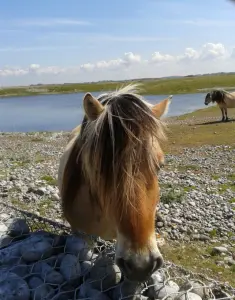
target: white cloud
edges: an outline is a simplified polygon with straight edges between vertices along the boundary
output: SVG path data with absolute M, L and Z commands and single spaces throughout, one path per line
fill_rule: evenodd
M 174 56 L 167 54 L 160 54 L 160 52 L 154 52 L 152 55 L 151 62 L 157 63 L 161 63 L 173 61 L 174 60 Z
M 29 67 L 30 70 L 33 71 L 38 71 L 36 70 L 40 69 L 40 65 L 38 64 L 31 64 Z
M 103 60 L 95 62 L 85 62 L 80 65 L 66 66 L 62 67 L 58 66 L 42 66 L 34 62 L 26 68 L 6 66 L 0 69 L 0 78 L 8 78 L 10 77 L 23 78 L 25 74 L 30 76 L 29 80 L 34 79 L 39 81 L 38 75 L 42 81 L 45 77 L 49 81 L 53 79 L 53 76 L 59 77 L 60 75 L 61 81 L 68 82 L 67 78 L 73 78 L 74 81 L 79 80 L 78 78 L 83 81 L 87 78 L 91 80 L 115 79 L 127 76 L 129 78 L 158 76 L 159 72 L 162 76 L 172 75 L 193 74 L 203 72 L 207 72 L 226 71 L 227 69 L 231 69 L 232 61 L 235 57 L 235 47 L 230 54 L 223 44 L 219 43 L 206 43 L 199 49 L 194 49 L 190 47 L 186 48 L 182 54 L 176 55 L 161 53 L 158 51 L 154 52 L 149 58 L 142 58 L 139 54 L 131 52 L 127 52 L 121 57 L 109 60 Z M 161 67 L 163 63 L 168 66 L 163 68 Z M 102 76 L 106 78 L 101 78 L 100 71 L 102 71 Z M 191 65 L 190 62 L 196 62 Z
M 220 43 L 215 44 L 211 43 L 206 43 L 208 44 L 203 45 L 202 50 L 200 54 L 200 59 L 211 59 L 224 58 L 226 55 L 226 51 L 224 45 Z
M 235 46 L 232 50 L 231 54 L 231 58 L 235 58 Z
M 189 61 L 193 61 L 199 58 L 200 56 L 200 54 L 195 49 L 191 48 L 186 48 L 184 54 L 177 57 L 178 62 L 179 61 L 184 61 L 182 62 Z
M 189 62 L 199 61 L 212 60 L 217 59 L 226 58 L 227 52 L 223 44 L 219 43 L 216 44 L 212 43 L 206 43 L 198 51 L 192 48 L 186 48 L 184 54 L 182 55 L 177 56 L 176 59 L 180 62 L 184 62 L 182 63 Z

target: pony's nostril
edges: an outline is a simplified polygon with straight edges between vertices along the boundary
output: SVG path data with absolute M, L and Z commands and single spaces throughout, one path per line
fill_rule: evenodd
M 118 258 L 117 260 L 117 264 L 121 270 L 122 269 L 125 272 L 131 272 L 133 268 L 133 263 L 132 265 L 131 261 L 127 260 L 129 261 L 122 259 L 124 258 Z
M 158 270 L 159 269 L 163 266 L 164 261 L 162 257 L 160 256 L 156 258 L 155 263 L 155 270 L 154 271 Z

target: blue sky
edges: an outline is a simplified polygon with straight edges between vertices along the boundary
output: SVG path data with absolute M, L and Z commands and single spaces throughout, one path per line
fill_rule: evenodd
M 100 0 L 81 1 L 77 0 L 60 1 L 50 0 L 33 1 L 25 0 L 17 1 L 9 0 L 5 1 L 0 0 L 1 7 L 0 14 L 0 85 L 16 85 L 36 83 L 72 82 L 124 79 L 140 77 L 156 77 L 208 72 L 227 71 L 233 71 L 232 62 L 235 67 L 234 51 L 235 43 L 234 35 L 235 29 L 235 4 L 228 0 L 120 0 L 116 1 Z

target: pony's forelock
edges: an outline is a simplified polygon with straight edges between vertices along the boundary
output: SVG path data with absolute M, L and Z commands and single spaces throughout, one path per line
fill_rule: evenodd
M 127 204 L 138 210 L 138 200 L 141 187 L 140 182 L 147 185 L 156 174 L 156 170 L 159 166 L 156 153 L 158 143 L 165 139 L 165 124 L 154 116 L 149 105 L 137 92 L 139 85 L 130 84 L 115 91 L 101 95 L 97 99 L 102 103 L 106 103 L 103 111 L 95 121 L 87 121 L 81 133 L 81 138 L 84 144 L 79 152 L 82 158 L 82 169 L 91 187 L 91 192 L 100 202 L 100 206 L 108 211 L 111 205 L 117 210 L 124 210 Z M 116 208 L 113 206 L 115 202 Z

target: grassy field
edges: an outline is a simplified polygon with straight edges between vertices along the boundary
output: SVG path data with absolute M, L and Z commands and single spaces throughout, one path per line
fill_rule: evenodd
M 220 109 L 216 105 L 208 108 L 197 110 L 197 111 L 174 118 L 171 118 L 175 121 L 169 123 L 168 128 L 168 139 L 167 143 L 163 146 L 164 150 L 168 153 L 179 153 L 185 147 L 195 147 L 205 145 L 235 145 L 235 109 L 228 109 L 228 115 L 230 119 L 230 122 L 220 122 L 221 118 L 222 118 Z
M 171 79 L 139 80 L 135 80 L 135 82 L 139 82 L 143 84 L 143 89 L 142 94 L 151 94 L 155 95 L 166 94 L 177 94 L 192 93 L 205 92 L 205 89 L 210 89 L 216 87 L 224 87 L 227 89 L 235 89 L 235 75 L 229 74 L 219 75 L 207 75 L 190 77 L 186 77 Z M 72 84 L 52 85 L 48 85 L 25 87 L 16 87 L 6 88 L 0 89 L 0 96 L 4 97 L 9 96 L 23 96 L 45 94 L 55 94 L 83 92 L 106 91 L 116 89 L 116 87 L 124 84 L 124 82 L 100 82 L 98 83 L 88 83 Z
M 169 242 L 160 248 L 163 254 L 165 259 L 171 261 L 176 264 L 183 266 L 188 269 L 195 273 L 200 273 L 205 275 L 211 278 L 218 280 L 222 282 L 228 282 L 233 286 L 235 286 L 235 265 L 231 268 L 225 268 L 216 264 L 216 261 L 220 259 L 220 257 L 216 255 L 210 255 L 213 247 L 221 245 L 220 243 L 216 243 L 212 245 L 201 242 L 192 242 L 188 243 L 180 242 Z

